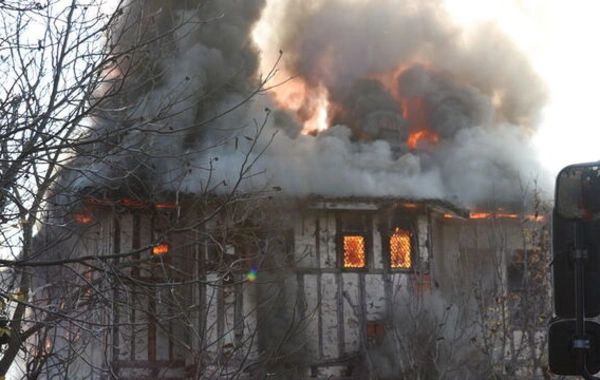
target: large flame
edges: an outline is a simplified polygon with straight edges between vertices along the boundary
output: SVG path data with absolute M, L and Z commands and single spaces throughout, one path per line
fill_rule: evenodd
M 290 76 L 291 79 L 272 87 L 269 92 L 272 99 L 279 108 L 289 111 L 295 114 L 303 125 L 303 133 L 317 133 L 328 128 L 333 118 L 332 114 L 351 114 L 351 110 L 345 109 L 342 104 L 331 102 L 328 89 L 322 84 L 312 84 L 303 78 Z M 409 67 L 403 65 L 389 72 L 370 74 L 366 76 L 367 79 L 379 81 L 389 92 L 396 102 L 402 117 L 408 122 L 409 136 L 406 142 L 411 150 L 418 149 L 427 150 L 440 141 L 440 137 L 430 128 L 426 100 L 421 96 L 405 96 L 398 83 L 398 79 Z M 357 138 L 369 140 L 369 136 L 361 130 L 361 125 L 351 125 L 357 120 L 349 120 L 350 126 Z
M 301 78 L 297 77 L 275 86 L 270 89 L 269 93 L 278 108 L 290 111 L 295 114 L 303 124 L 303 133 L 307 134 L 324 130 L 328 127 L 328 111 L 329 107 L 328 92 L 324 86 L 320 85 L 316 87 L 312 87 Z
M 435 144 L 439 142 L 439 135 L 438 135 L 430 129 L 429 120 L 428 120 L 426 103 L 424 97 L 413 96 L 415 97 L 400 97 L 399 101 L 402 108 L 402 117 L 408 121 L 410 134 L 407 143 L 411 150 L 428 148 L 431 144 Z M 396 94 L 401 93 L 401 89 L 397 89 Z M 429 144 L 421 144 L 420 141 L 425 141 Z

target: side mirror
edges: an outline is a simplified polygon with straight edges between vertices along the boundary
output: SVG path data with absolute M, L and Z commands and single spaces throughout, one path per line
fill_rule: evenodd
M 549 345 L 549 363 L 550 371 L 556 375 L 571 376 L 582 375 L 577 360 L 577 356 L 573 349 L 573 342 L 576 337 L 576 322 L 572 319 L 567 319 L 550 322 L 548 339 Z M 600 324 L 592 321 L 585 321 L 584 329 L 585 335 L 590 340 L 590 347 L 586 354 L 586 368 L 591 373 L 596 373 L 600 371 Z
M 559 172 L 556 182 L 555 208 L 558 215 L 567 220 L 582 220 L 587 221 L 600 220 L 600 162 L 570 165 L 566 167 Z
M 568 220 L 559 216 L 555 209 L 552 220 L 552 244 L 553 260 L 552 269 L 554 309 L 557 316 L 563 318 L 575 318 L 575 266 L 571 253 L 577 246 L 585 246 L 588 253 L 587 259 L 583 268 L 585 313 L 586 317 L 594 317 L 600 314 L 600 220 L 584 221 Z
M 552 229 L 553 273 L 553 284 L 555 311 L 558 319 L 550 323 L 548 336 L 549 362 L 550 371 L 559 375 L 583 375 L 587 378 L 599 379 L 585 376 L 587 372 L 595 373 L 600 371 L 600 324 L 590 321 L 586 321 L 584 317 L 594 317 L 600 314 L 600 162 L 571 165 L 561 170 L 557 177 Z

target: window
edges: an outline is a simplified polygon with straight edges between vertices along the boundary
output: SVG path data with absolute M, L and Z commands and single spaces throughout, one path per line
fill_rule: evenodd
M 412 235 L 410 231 L 397 227 L 396 227 L 389 239 L 390 249 L 390 264 L 391 268 L 410 268 L 412 264 L 411 251 L 412 253 Z
M 382 230 L 382 241 L 384 249 L 384 255 L 387 250 L 388 264 L 391 269 L 409 269 L 413 267 L 414 263 L 415 240 L 414 233 L 415 220 L 413 216 L 407 214 L 403 208 L 397 212 L 389 221 L 388 227 Z
M 372 232 L 371 221 L 371 217 L 369 214 L 357 212 L 345 212 L 338 215 L 337 220 L 338 248 L 342 268 L 349 269 L 356 269 L 367 268 L 369 263 L 369 254 L 371 247 L 371 237 Z
M 139 373 L 139 368 L 161 368 L 166 365 L 181 368 L 185 367 L 184 356 L 185 350 L 189 342 L 190 328 L 177 322 L 182 318 L 189 318 L 191 314 L 182 314 L 189 306 L 194 304 L 193 296 L 196 286 L 190 281 L 195 273 L 195 267 L 188 242 L 190 234 L 171 232 L 171 212 L 160 209 L 155 211 L 137 210 L 116 214 L 113 224 L 114 244 L 116 252 L 132 252 L 131 274 L 135 280 L 118 283 L 115 292 L 116 301 L 122 306 L 112 315 L 115 328 L 112 337 L 115 344 L 112 364 L 118 372 L 118 378 L 130 378 Z M 171 286 L 174 282 L 180 284 L 175 289 Z
M 169 245 L 170 244 L 162 242 L 164 243 L 160 243 L 153 246 L 151 250 L 151 254 L 154 256 L 158 256 L 166 254 L 169 252 Z
M 365 240 L 364 236 L 357 236 L 347 235 L 343 237 L 344 263 L 344 268 L 362 268 L 366 267 L 366 257 Z

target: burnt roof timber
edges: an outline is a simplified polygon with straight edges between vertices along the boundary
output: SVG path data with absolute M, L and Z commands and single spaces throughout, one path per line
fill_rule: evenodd
M 452 203 L 446 200 L 434 198 L 421 198 L 395 197 L 373 197 L 359 196 L 337 197 L 328 197 L 317 195 L 311 195 L 304 199 L 307 208 L 324 209 L 348 209 L 353 206 L 358 210 L 375 210 L 386 207 L 389 207 L 395 204 L 412 204 L 424 207 L 428 207 L 434 211 L 444 214 L 449 214 L 458 218 L 468 219 L 470 214 L 470 210 Z
M 370 210 L 374 211 L 383 208 L 390 207 L 397 204 L 413 204 L 422 207 L 426 207 L 436 212 L 443 214 L 449 214 L 455 217 L 463 219 L 468 219 L 470 214 L 470 210 L 447 200 L 436 198 L 419 198 L 386 196 L 382 197 L 359 196 L 331 197 L 320 195 L 311 195 L 304 197 L 280 195 L 268 197 L 274 200 L 294 199 L 303 207 L 317 209 L 339 209 Z M 217 201 L 222 197 L 212 194 L 203 194 L 199 196 L 191 193 L 181 194 L 175 198 L 171 192 L 161 192 L 160 194 L 156 194 L 152 197 L 148 197 L 146 202 L 149 204 L 156 203 L 173 203 L 188 202 L 193 199 L 204 198 L 206 202 Z M 88 189 L 79 193 L 81 198 L 85 199 L 95 198 L 109 200 L 118 200 L 115 202 L 120 203 L 118 196 L 126 196 L 126 192 L 114 191 L 103 191 Z M 245 198 L 243 194 L 237 194 L 238 201 L 244 201 Z M 142 202 L 141 198 L 145 197 L 139 197 L 133 198 Z M 250 195 L 249 200 L 253 199 Z

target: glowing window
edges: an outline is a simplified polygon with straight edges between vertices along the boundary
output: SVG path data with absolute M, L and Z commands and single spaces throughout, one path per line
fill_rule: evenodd
M 365 240 L 364 236 L 354 236 L 348 235 L 343 237 L 343 248 L 344 268 L 362 268 L 366 267 L 366 261 Z
M 152 255 L 155 256 L 167 254 L 169 251 L 169 245 L 166 243 L 162 243 L 152 247 Z
M 404 230 L 400 228 L 396 228 L 390 238 L 390 264 L 392 268 L 410 268 L 412 263 L 411 258 L 412 244 L 410 231 Z

